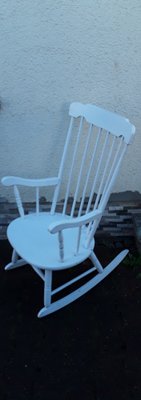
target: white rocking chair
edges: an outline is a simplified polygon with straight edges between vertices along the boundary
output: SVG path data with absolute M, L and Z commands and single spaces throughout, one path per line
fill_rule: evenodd
M 71 103 L 69 113 L 71 118 L 58 176 L 46 179 L 25 179 L 18 177 L 4 177 L 1 182 L 6 186 L 13 186 L 20 217 L 11 222 L 7 231 L 9 241 L 13 248 L 12 261 L 5 267 L 6 271 L 29 263 L 44 282 L 44 307 L 38 312 L 38 317 L 42 317 L 62 308 L 80 297 L 91 289 L 106 277 L 124 258 L 129 250 L 122 251 L 107 267 L 103 268 L 94 251 L 94 237 L 99 224 L 119 170 L 120 165 L 128 145 L 132 142 L 135 132 L 135 127 L 125 118 L 92 105 L 84 105 L 80 103 Z M 81 263 L 88 258 L 92 261 L 91 268 L 57 288 L 52 288 L 52 272 L 70 268 Z M 36 193 L 36 213 L 25 215 L 18 187 L 19 185 L 35 187 Z M 55 186 L 54 193 L 50 212 L 40 212 L 39 195 L 39 189 L 44 186 Z M 56 301 L 52 302 L 52 296 L 85 276 L 94 272 L 93 277 L 83 285 Z M 61 213 L 56 212 L 57 203 L 60 196 L 62 184 L 66 185 L 65 197 Z M 71 210 L 67 209 L 70 204 L 70 195 L 72 199 Z M 70 167 L 66 168 L 67 162 L 71 161 Z M 86 206 L 86 194 L 88 199 Z

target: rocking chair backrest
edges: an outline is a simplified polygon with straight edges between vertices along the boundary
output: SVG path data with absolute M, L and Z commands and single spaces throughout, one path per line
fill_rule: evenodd
M 71 162 L 68 171 L 65 199 L 62 212 L 64 215 L 67 211 L 68 198 L 73 196 L 73 200 L 70 213 L 72 217 L 86 214 L 90 211 L 100 209 L 104 210 L 113 187 L 122 159 L 127 147 L 132 141 L 135 131 L 135 127 L 130 123 L 128 119 L 102 109 L 90 104 L 84 105 L 80 103 L 71 103 L 69 111 L 71 118 L 59 172 L 59 176 L 60 182 L 55 191 L 51 212 L 53 214 L 55 210 L 60 191 L 66 164 L 70 156 L 70 148 L 71 150 Z M 100 219 L 95 222 L 93 229 L 94 234 Z M 88 198 L 87 206 L 85 208 L 85 201 L 86 195 Z M 75 184 L 72 180 L 75 175 Z M 72 196 L 72 188 L 75 190 Z M 79 199 L 79 209 L 77 201 Z M 76 127 L 76 119 L 78 123 Z

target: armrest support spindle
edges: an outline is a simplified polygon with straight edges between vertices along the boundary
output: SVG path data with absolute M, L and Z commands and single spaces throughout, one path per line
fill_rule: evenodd
M 24 215 L 24 211 L 20 195 L 19 191 L 17 187 L 18 186 L 14 186 L 14 192 L 17 206 L 20 216 L 23 217 Z
M 59 248 L 60 258 L 63 263 L 64 260 L 64 247 L 63 234 L 61 230 L 58 232 L 59 246 Z

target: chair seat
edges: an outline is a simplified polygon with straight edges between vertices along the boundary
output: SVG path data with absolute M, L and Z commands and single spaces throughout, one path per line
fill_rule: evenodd
M 78 228 L 73 228 L 67 229 L 63 231 L 64 245 L 64 260 L 62 263 L 59 258 L 59 249 L 58 234 L 51 234 L 48 230 L 48 226 L 53 222 L 57 222 L 70 219 L 68 215 L 57 214 L 51 215 L 45 212 L 37 214 L 30 214 L 23 217 L 19 217 L 10 224 L 7 231 L 8 238 L 12 246 L 16 251 L 20 257 L 24 259 L 28 263 L 37 267 L 54 270 L 68 268 L 75 265 L 80 263 L 89 257 L 94 246 L 94 240 L 92 240 L 89 248 L 85 249 L 85 239 L 86 229 L 84 226 L 82 229 L 79 252 L 76 256 L 75 254 L 78 232 Z

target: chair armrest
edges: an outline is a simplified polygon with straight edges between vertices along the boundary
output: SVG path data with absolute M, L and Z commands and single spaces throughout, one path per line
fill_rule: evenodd
M 89 213 L 80 217 L 72 218 L 70 216 L 70 220 L 68 221 L 63 221 L 63 218 L 62 221 L 55 223 L 51 223 L 48 228 L 49 232 L 53 234 L 68 228 L 82 227 L 81 226 L 86 224 L 99 217 L 102 215 L 102 211 L 97 210 Z
M 59 182 L 59 178 L 57 177 L 41 179 L 27 179 L 19 177 L 9 176 L 2 178 L 1 183 L 5 186 L 10 186 L 19 185 L 33 187 L 51 186 L 56 186 Z

